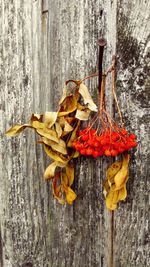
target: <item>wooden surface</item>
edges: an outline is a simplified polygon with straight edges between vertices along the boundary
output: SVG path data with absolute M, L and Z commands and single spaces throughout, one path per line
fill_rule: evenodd
M 150 43 L 149 36 L 150 20 L 149 16 L 150 2 L 137 0 L 130 1 L 120 0 L 72 1 L 50 0 L 45 1 L 33 0 L 24 1 L 6 0 L 0 0 L 1 58 L 1 108 L 0 112 L 1 120 L 1 153 L 0 184 L 0 267 L 136 267 L 145 267 L 150 266 L 150 261 L 148 245 L 148 207 L 149 182 L 148 178 L 149 158 L 148 140 L 149 120 L 148 94 L 150 91 L 149 68 Z M 102 193 L 102 180 L 104 176 L 106 167 L 110 162 L 105 163 L 100 160 L 82 159 L 76 160 L 76 176 L 74 188 L 78 196 L 74 205 L 62 207 L 53 199 L 50 184 L 45 182 L 42 178 L 44 168 L 49 162 L 40 146 L 36 144 L 35 133 L 28 130 L 18 137 L 10 139 L 4 136 L 4 131 L 17 122 L 26 123 L 32 112 L 42 112 L 50 110 L 55 110 L 66 79 L 72 78 L 79 79 L 91 73 L 95 72 L 97 63 L 97 40 L 102 34 L 107 40 L 107 47 L 105 55 L 105 66 L 109 66 L 113 53 L 119 55 L 117 85 L 120 105 L 129 130 L 135 131 L 138 136 L 139 144 L 137 151 L 132 156 L 132 161 L 130 167 L 130 177 L 128 185 L 128 196 L 126 201 L 120 205 L 112 221 L 112 213 L 106 210 Z M 93 77 L 87 84 L 95 100 L 97 99 L 97 79 Z

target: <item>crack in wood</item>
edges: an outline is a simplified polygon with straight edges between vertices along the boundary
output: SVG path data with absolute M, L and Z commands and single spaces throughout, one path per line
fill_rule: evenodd
M 48 13 L 48 1 L 46 0 L 42 0 L 41 7 L 42 5 L 41 11 L 42 9 L 42 14 Z

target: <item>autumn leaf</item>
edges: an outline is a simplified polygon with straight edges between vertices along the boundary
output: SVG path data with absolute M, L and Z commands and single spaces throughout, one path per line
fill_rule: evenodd
M 73 183 L 74 179 L 74 168 L 72 164 L 69 165 L 69 163 L 66 167 L 66 174 L 68 178 L 68 184 L 70 187 Z
M 92 111 L 98 112 L 97 111 L 97 107 L 93 101 L 91 96 L 89 92 L 87 87 L 82 83 L 81 83 L 79 87 L 79 92 L 83 98 L 84 104 L 86 105 L 87 103 L 88 108 Z
M 74 151 L 72 157 L 72 158 L 76 158 L 79 157 L 80 154 L 79 151 Z
M 59 123 L 57 122 L 55 122 L 55 128 L 58 138 L 60 138 L 62 134 L 62 132 L 63 132 L 61 127 Z
M 113 188 L 114 190 L 113 186 L 112 186 L 109 191 L 106 197 L 106 207 L 110 210 L 115 210 L 117 207 L 118 198 L 119 194 L 118 191 L 114 191 Z
M 122 166 L 120 170 L 117 173 L 114 178 L 114 181 L 116 186 L 116 190 L 120 188 L 125 181 L 127 177 L 128 173 L 128 166 L 130 157 L 129 154 L 126 154 L 123 158 Z
M 49 146 L 45 145 L 44 144 L 44 149 L 47 155 L 52 159 L 59 162 L 64 163 L 66 164 L 68 161 L 68 159 L 67 159 L 62 156 L 61 156 L 57 153 L 52 150 Z
M 127 195 L 126 184 L 124 184 L 124 185 L 119 191 L 118 199 L 121 200 L 121 201 L 126 199 Z
M 79 110 L 77 110 L 75 117 L 80 120 L 83 121 L 81 120 L 85 121 L 89 119 L 90 111 L 91 110 L 87 109 L 83 111 Z
M 47 129 L 48 128 L 49 129 L 53 126 L 57 119 L 58 112 L 47 112 L 45 113 L 44 114 L 44 123 Z
M 59 142 L 59 139 L 56 132 L 54 130 L 43 128 L 45 129 L 36 129 L 36 132 L 40 135 L 44 137 L 57 143 Z
M 44 173 L 44 177 L 45 179 L 49 179 L 53 177 L 54 177 L 55 173 L 57 167 L 61 167 L 62 168 L 66 166 L 66 165 L 60 162 L 56 161 L 55 161 L 49 165 L 46 169 Z
M 61 139 L 59 139 L 58 143 L 55 142 L 44 137 L 43 136 L 42 140 L 46 145 L 50 146 L 53 150 L 58 152 L 64 155 L 67 155 L 66 143 Z
M 64 124 L 64 131 L 66 132 L 70 132 L 74 129 L 73 128 L 65 119 Z
M 69 140 L 67 144 L 67 147 L 72 147 L 73 140 L 74 141 L 77 137 L 77 132 L 79 128 L 80 124 L 80 122 L 79 120 L 76 126 L 72 132 Z
M 106 178 L 103 182 L 103 186 L 104 188 L 103 193 L 106 198 L 107 193 L 109 192 L 110 186 L 107 179 Z
M 62 185 L 57 185 L 58 177 L 59 179 L 59 174 L 56 174 L 53 180 L 52 185 L 52 191 L 54 196 L 58 201 L 60 204 L 65 204 L 65 201 L 62 196 Z
M 67 187 L 63 182 L 62 186 L 64 190 L 64 191 L 66 194 L 66 199 L 67 203 L 71 205 L 76 198 L 77 196 L 73 190 L 69 187 Z
M 69 97 L 68 95 L 62 103 L 60 109 L 58 113 L 58 117 L 64 116 L 69 114 L 73 112 L 77 109 L 77 100 L 74 95 L 70 95 Z
M 110 183 L 110 184 L 114 182 L 114 177 L 120 169 L 122 165 L 122 162 L 121 161 L 117 161 L 115 162 L 107 169 L 106 174 L 106 178 Z
M 24 129 L 28 127 L 29 128 L 33 128 L 28 124 L 26 124 L 22 125 L 18 124 L 12 127 L 7 131 L 6 132 L 5 134 L 10 137 L 15 136 L 22 132 Z

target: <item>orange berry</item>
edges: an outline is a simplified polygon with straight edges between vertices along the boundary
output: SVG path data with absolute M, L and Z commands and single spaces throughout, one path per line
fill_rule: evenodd
M 107 156 L 111 156 L 111 152 L 108 148 L 107 150 L 105 150 L 104 154 Z

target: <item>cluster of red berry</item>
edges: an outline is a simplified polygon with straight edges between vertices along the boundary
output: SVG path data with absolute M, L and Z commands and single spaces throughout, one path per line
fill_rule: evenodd
M 127 129 L 117 128 L 116 132 L 115 130 L 113 131 L 110 129 L 105 130 L 104 132 L 99 135 L 96 132 L 96 130 L 88 127 L 78 133 L 80 134 L 79 135 L 78 139 L 73 142 L 73 147 L 83 155 L 88 156 L 93 156 L 94 158 L 105 155 L 106 156 L 116 156 L 119 154 L 131 149 L 132 148 L 137 146 L 136 137 L 136 135 L 132 133 L 133 134 L 129 134 L 126 130 Z

